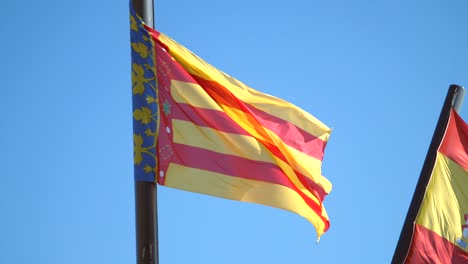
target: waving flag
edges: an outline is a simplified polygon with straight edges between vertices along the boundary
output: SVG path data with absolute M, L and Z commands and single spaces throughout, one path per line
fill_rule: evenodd
M 455 264 L 468 263 L 468 138 L 468 126 L 456 112 L 452 109 L 447 127 L 442 142 L 439 146 L 435 164 L 432 173 L 424 198 L 415 222 L 412 241 L 405 263 L 450 263 Z
M 229 199 L 261 204 L 284 209 L 294 212 L 308 219 L 315 227 L 319 236 L 329 228 L 329 220 L 323 205 L 324 198 L 331 191 L 331 184 L 320 172 L 325 147 L 331 130 L 316 118 L 290 103 L 255 90 L 213 67 L 172 39 L 146 26 L 131 9 L 131 30 L 134 136 L 135 180 L 140 181 L 155 181 L 160 185 Z

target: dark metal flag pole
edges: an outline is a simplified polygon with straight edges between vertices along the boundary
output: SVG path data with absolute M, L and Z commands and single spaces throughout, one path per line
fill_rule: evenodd
M 157 214 L 157 204 L 156 197 L 157 193 L 155 183 L 139 181 L 135 181 L 135 199 L 136 221 L 136 236 L 137 258 L 137 264 L 158 264 L 158 237 Z
M 157 203 L 157 193 L 156 184 L 153 182 L 135 181 L 135 200 L 136 222 L 136 242 L 137 264 L 159 264 L 158 243 Z M 133 0 L 133 5 L 136 13 L 140 15 L 147 26 L 154 28 L 154 0 Z
M 154 28 L 154 0 L 133 0 L 133 5 L 136 12 L 143 19 L 144 23 L 152 28 Z
M 402 264 L 407 256 L 412 238 L 413 234 L 413 226 L 424 197 L 425 191 L 430 179 L 435 162 L 438 148 L 443 138 L 448 122 L 450 116 L 451 108 L 458 112 L 460 110 L 465 92 L 462 86 L 455 85 L 451 85 L 448 92 L 432 139 L 429 148 L 417 185 L 409 208 L 407 214 L 394 255 L 392 260 L 392 264 Z

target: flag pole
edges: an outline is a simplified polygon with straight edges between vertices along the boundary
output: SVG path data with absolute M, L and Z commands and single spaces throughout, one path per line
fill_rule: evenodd
M 159 264 L 158 240 L 157 205 L 157 188 L 155 182 L 135 181 L 135 214 L 136 236 L 136 242 L 137 264 Z M 133 6 L 137 14 L 139 14 L 142 18 L 145 24 L 153 28 L 154 28 L 154 0 L 133 0 Z
M 458 86 L 459 88 L 456 93 L 457 93 L 454 99 L 453 106 L 454 109 L 458 114 L 461 109 L 464 100 L 465 92 L 466 92 L 464 88 L 460 86 Z
M 413 229 L 416 218 L 423 200 L 426 188 L 429 182 L 436 159 L 437 151 L 445 133 L 452 106 L 457 113 L 461 108 L 465 91 L 463 87 L 454 84 L 450 86 L 437 123 L 436 128 L 427 153 L 413 197 L 409 208 L 407 214 L 392 260 L 392 264 L 403 264 L 408 253 L 413 234 Z

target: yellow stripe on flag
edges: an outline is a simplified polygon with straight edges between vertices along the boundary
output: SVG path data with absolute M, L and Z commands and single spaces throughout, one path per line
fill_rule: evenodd
M 288 164 L 271 154 L 268 149 L 253 138 L 248 136 L 222 132 L 211 128 L 197 126 L 190 122 L 179 120 L 173 120 L 174 136 L 174 142 L 186 145 L 214 151 L 219 153 L 236 156 L 251 160 L 252 162 L 259 161 L 275 164 L 282 169 L 285 174 L 292 182 L 295 186 L 301 190 L 318 205 L 321 203 L 318 199 L 307 190 L 299 180 L 292 169 Z M 178 132 L 183 130 L 183 133 Z
M 456 163 L 439 152 L 437 155 L 436 163 L 420 210 L 416 219 L 416 223 L 431 230 L 440 236 L 455 244 L 456 240 L 462 236 L 462 227 L 465 223 L 462 213 L 468 214 L 468 192 L 466 188 L 468 185 L 468 172 Z
M 319 237 L 323 234 L 325 226 L 324 222 L 317 216 L 303 200 L 298 193 L 286 187 L 279 185 L 246 179 L 228 176 L 213 172 L 183 166 L 175 164 L 171 164 L 168 170 L 168 174 L 179 176 L 168 178 L 165 184 L 166 186 L 183 190 L 215 196 L 229 199 L 255 203 L 283 209 L 296 213 L 302 216 L 312 223 L 315 227 Z M 323 209 L 323 216 L 328 219 L 325 209 Z
M 174 100 L 178 103 L 182 103 L 191 105 L 195 107 L 214 110 L 218 111 L 222 111 L 222 109 L 203 89 L 200 85 L 193 83 L 172 80 L 171 85 L 171 94 Z

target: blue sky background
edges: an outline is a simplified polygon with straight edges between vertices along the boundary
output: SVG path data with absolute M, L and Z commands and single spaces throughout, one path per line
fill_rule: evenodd
M 390 263 L 448 87 L 452 83 L 468 86 L 468 3 L 462 0 L 390 1 L 355 0 L 225 1 L 155 1 L 156 27 L 181 43 L 215 66 L 258 90 L 286 99 L 306 110 L 334 129 L 323 161 L 323 173 L 335 185 L 324 203 L 331 220 L 331 228 L 316 245 L 316 232 L 311 224 L 298 215 L 277 209 L 205 196 L 162 187 L 158 188 L 160 263 Z M 135 263 L 135 245 L 130 52 L 128 1 L 90 1 L 25 0 L 2 3 L 0 70 L 2 89 L 0 100 L 1 137 L 0 196 L 0 263 Z M 468 106 L 461 110 L 461 116 L 468 120 Z

